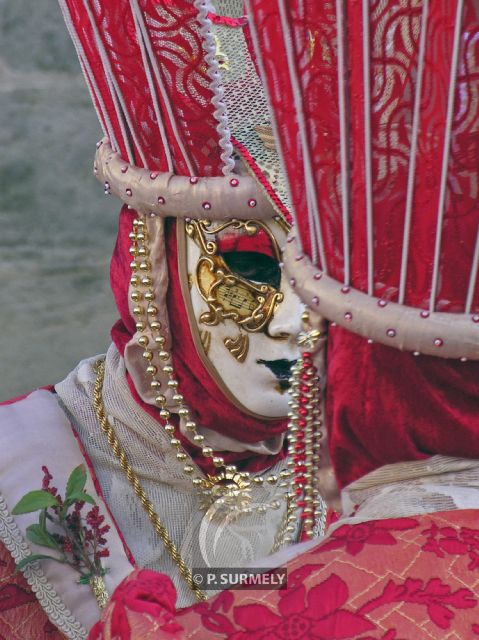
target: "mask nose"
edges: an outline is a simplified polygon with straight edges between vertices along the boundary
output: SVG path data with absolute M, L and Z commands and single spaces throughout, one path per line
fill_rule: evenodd
M 283 273 L 281 283 L 281 291 L 283 294 L 283 301 L 279 303 L 268 328 L 268 334 L 274 338 L 289 338 L 294 339 L 301 330 L 302 326 L 301 317 L 305 307 L 290 285 Z

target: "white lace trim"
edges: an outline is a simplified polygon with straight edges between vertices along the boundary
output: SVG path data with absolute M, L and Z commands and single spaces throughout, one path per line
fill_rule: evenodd
M 203 38 L 203 46 L 206 53 L 205 60 L 207 64 L 207 72 L 211 81 L 210 88 L 213 94 L 212 103 L 215 108 L 214 115 L 218 123 L 217 130 L 220 136 L 219 143 L 222 150 L 221 157 L 224 164 L 222 171 L 224 175 L 228 175 L 234 170 L 235 164 L 233 157 L 233 146 L 231 142 L 231 135 L 229 124 L 227 109 L 224 100 L 224 89 L 222 85 L 222 80 L 218 62 L 216 58 L 217 49 L 213 34 L 212 24 L 207 14 L 215 11 L 211 2 L 203 0 L 195 0 L 194 5 L 198 12 L 197 18 L 200 25 L 200 32 Z
M 87 631 L 73 615 L 58 595 L 52 585 L 47 580 L 38 562 L 26 566 L 22 571 L 25 578 L 51 622 L 68 638 L 72 640 L 83 640 L 87 638 Z M 11 554 L 16 564 L 31 554 L 31 550 L 22 535 L 13 518 L 9 512 L 4 497 L 0 493 L 0 539 Z

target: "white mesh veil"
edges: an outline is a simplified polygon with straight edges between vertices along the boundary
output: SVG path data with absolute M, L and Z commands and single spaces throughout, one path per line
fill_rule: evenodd
M 221 74 L 229 126 L 233 137 L 247 149 L 279 198 L 286 208 L 291 209 L 284 174 L 282 170 L 279 155 L 272 141 L 271 122 L 266 95 L 248 50 L 242 28 L 233 28 L 219 24 L 213 24 L 213 32 L 215 36 L 217 48 L 217 56 L 222 62 Z M 236 18 L 243 16 L 243 2 L 236 0 L 216 0 L 214 4 L 218 15 Z
M 242 515 L 237 521 L 228 522 L 209 517 L 214 510 L 212 506 L 207 514 L 200 507 L 200 499 L 187 476 L 183 472 L 169 443 L 169 437 L 154 420 L 134 402 L 126 381 L 124 363 L 113 345 L 107 353 L 103 397 L 106 413 L 140 480 L 185 561 L 190 568 L 207 566 L 228 567 L 251 565 L 255 559 L 268 555 L 274 546 L 275 537 L 283 522 L 286 502 L 281 499 L 283 490 L 267 484 L 252 488 L 252 502 L 259 505 L 278 500 L 281 506 L 277 510 L 267 509 L 265 514 Z M 195 602 L 193 596 L 164 547 L 119 465 L 97 421 L 92 402 L 95 374 L 93 367 L 98 358 L 92 358 L 81 362 L 67 378 L 56 386 L 56 391 L 92 462 L 105 499 L 139 566 L 155 569 L 168 574 L 174 581 L 178 594 L 178 606 L 183 607 Z M 271 471 L 278 474 L 284 463 L 278 463 Z
M 353 524 L 370 520 L 401 517 L 449 510 L 477 508 L 479 496 L 479 461 L 437 455 L 424 460 L 386 465 L 370 473 L 347 486 L 342 493 L 343 516 L 338 524 Z

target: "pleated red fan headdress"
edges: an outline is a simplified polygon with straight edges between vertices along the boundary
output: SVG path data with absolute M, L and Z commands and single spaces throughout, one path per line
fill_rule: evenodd
M 479 458 L 479 285 L 477 276 L 479 261 L 479 5 L 473 0 L 329 0 L 248 0 L 251 40 L 275 120 L 276 141 L 286 170 L 297 227 L 287 250 L 285 264 L 303 301 L 334 324 L 330 332 L 328 390 L 329 442 L 334 467 L 342 486 L 385 463 L 420 459 L 435 454 Z
M 106 138 L 98 146 L 94 171 L 104 184 L 106 193 L 112 193 L 124 200 L 117 243 L 111 266 L 111 282 L 121 319 L 112 330 L 114 342 L 125 359 L 133 396 L 159 420 L 155 399 L 159 392 L 168 398 L 167 408 L 174 412 L 173 392 L 162 369 L 168 361 L 155 362 L 166 347 L 171 353 L 176 377 L 180 390 L 200 425 L 247 444 L 265 440 L 286 430 L 285 420 L 260 420 L 232 403 L 209 375 L 196 352 L 189 326 L 178 274 L 175 218 L 242 219 L 264 219 L 283 214 L 287 209 L 280 198 L 276 152 L 263 145 L 258 128 L 268 123 L 266 99 L 245 43 L 243 31 L 245 23 L 241 3 L 232 3 L 238 10 L 225 16 L 214 15 L 211 3 L 198 0 L 61 0 L 62 9 L 79 57 Z M 152 243 L 149 256 L 130 255 L 134 220 L 143 215 Z M 167 343 L 156 346 L 150 324 L 139 321 L 138 314 L 151 311 L 160 322 Z M 143 269 L 154 271 L 155 287 L 147 301 L 131 282 L 145 283 Z M 145 378 L 144 343 L 153 350 L 152 379 Z M 237 172 L 234 145 L 249 171 Z M 272 462 L 257 456 L 248 466 L 260 468 Z M 251 452 L 228 459 L 252 458 Z

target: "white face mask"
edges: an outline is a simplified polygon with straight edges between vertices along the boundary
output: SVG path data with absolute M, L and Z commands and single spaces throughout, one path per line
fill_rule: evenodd
M 279 418 L 287 415 L 289 395 L 287 391 L 291 365 L 300 356 L 295 337 L 301 328 L 302 304 L 280 271 L 280 248 L 286 242 L 287 224 L 276 220 L 260 221 L 249 220 L 216 222 L 194 221 L 179 226 L 179 247 L 184 246 L 184 255 L 180 257 L 180 270 L 183 276 L 185 299 L 191 299 L 188 305 L 190 325 L 200 357 L 220 387 L 236 405 L 250 413 L 268 418 Z

